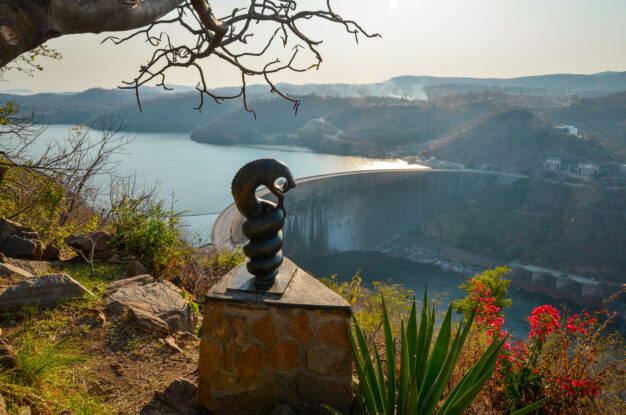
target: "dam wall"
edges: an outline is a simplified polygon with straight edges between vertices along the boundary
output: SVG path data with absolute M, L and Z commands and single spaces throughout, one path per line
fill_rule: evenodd
M 402 250 L 403 244 L 398 237 L 428 222 L 448 207 L 466 203 L 470 206 L 474 202 L 473 197 L 482 190 L 494 188 L 517 191 L 517 182 L 527 178 L 519 175 L 471 170 L 387 170 L 383 171 L 364 171 L 318 176 L 297 180 L 297 187 L 285 196 L 287 215 L 284 231 L 284 254 L 296 263 L 302 263 L 333 253 L 351 251 L 377 251 Z M 587 278 L 538 270 L 529 271 L 527 267 L 511 262 L 513 284 L 528 290 L 587 304 L 595 304 L 621 287 L 617 283 L 599 282 Z M 484 269 L 509 263 L 513 259 L 489 258 L 451 247 L 411 246 L 404 247 L 408 254 L 390 254 L 418 262 L 429 256 L 435 259 Z M 242 218 L 233 204 L 226 208 L 216 220 L 212 233 L 213 244 L 218 248 L 230 249 L 247 242 L 241 233 Z M 269 200 L 274 197 L 264 189 L 257 194 Z
M 337 252 L 379 250 L 385 244 L 402 234 L 426 222 L 447 206 L 468 199 L 473 192 L 491 185 L 511 185 L 524 176 L 468 170 L 453 171 L 448 170 L 413 169 L 407 170 L 362 171 L 311 177 L 298 180 L 297 187 L 285 196 L 287 215 L 284 231 L 284 254 L 297 263 L 305 258 L 318 257 Z M 223 211 L 216 221 L 212 231 L 212 243 L 219 248 L 231 248 L 246 242 L 240 230 L 243 219 L 233 204 Z M 271 200 L 274 196 L 263 190 L 257 194 Z
M 319 257 L 337 252 L 379 250 L 382 245 L 429 220 L 448 205 L 465 200 L 476 190 L 494 183 L 509 184 L 516 181 L 518 177 L 511 175 L 498 175 L 486 172 L 419 170 L 366 171 L 308 179 L 298 182 L 297 188 L 285 198 L 288 215 L 284 229 L 285 237 L 284 254 L 297 262 L 306 258 Z

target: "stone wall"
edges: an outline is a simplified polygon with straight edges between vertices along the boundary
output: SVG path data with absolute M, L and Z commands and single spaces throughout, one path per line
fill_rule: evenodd
M 351 312 L 341 298 L 333 298 L 341 307 L 334 307 L 326 302 L 297 303 L 293 293 L 301 287 L 310 292 L 309 299 L 319 298 L 319 294 L 336 296 L 336 294 L 300 270 L 281 299 L 267 301 L 252 297 L 230 301 L 224 297 L 226 292 L 219 289 L 208 296 L 205 307 L 200 348 L 198 403 L 216 414 L 268 414 L 279 405 L 286 404 L 297 414 L 327 414 L 319 405 L 326 404 L 346 414 L 352 401 L 352 355 L 347 333 Z

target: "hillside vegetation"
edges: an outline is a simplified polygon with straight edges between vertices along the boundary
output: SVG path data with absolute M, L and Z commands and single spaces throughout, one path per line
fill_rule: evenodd
M 468 128 L 437 144 L 422 153 L 423 157 L 435 156 L 437 158 L 461 163 L 470 168 L 480 168 L 489 167 L 504 171 L 528 173 L 533 169 L 542 165 L 548 155 L 565 154 L 583 159 L 589 159 L 599 162 L 608 162 L 613 160 L 612 156 L 595 141 L 574 136 L 554 128 L 552 123 L 525 109 L 510 109 L 494 113 L 478 121 Z

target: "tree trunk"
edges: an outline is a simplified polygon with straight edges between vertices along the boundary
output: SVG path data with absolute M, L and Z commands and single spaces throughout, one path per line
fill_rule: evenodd
M 124 31 L 146 26 L 169 12 L 184 0 L 0 0 L 0 68 L 6 65 L 21 54 L 34 48 L 53 38 L 68 34 L 91 33 L 100 33 L 106 31 Z
M 4 176 L 6 172 L 8 169 L 7 167 L 0 167 L 0 186 L 1 188 L 4 178 Z

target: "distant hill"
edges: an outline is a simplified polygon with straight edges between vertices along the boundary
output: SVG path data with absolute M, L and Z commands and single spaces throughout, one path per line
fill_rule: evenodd
M 128 129 L 134 131 L 159 132 L 188 132 L 242 105 L 239 100 L 228 101 L 223 104 L 217 104 L 211 100 L 206 100 L 201 113 L 194 109 L 199 103 L 199 96 L 196 92 L 178 93 L 165 95 L 156 89 L 150 88 L 141 94 L 142 113 L 139 109 L 134 92 L 126 90 L 93 88 L 76 94 L 54 94 L 50 93 L 21 96 L 0 93 L 0 102 L 15 101 L 24 113 L 34 111 L 43 122 L 53 124 L 96 124 L 103 117 L 117 117 L 129 123 Z
M 193 139 L 200 142 L 225 145 L 242 144 L 267 144 L 303 146 L 322 153 L 384 157 L 415 156 L 428 149 L 423 155 L 460 162 L 469 166 L 487 166 L 512 171 L 531 168 L 543 159 L 546 153 L 562 152 L 597 161 L 609 159 L 626 160 L 626 72 L 606 72 L 593 75 L 576 75 L 560 74 L 507 79 L 415 76 L 396 77 L 382 83 L 301 85 L 278 84 L 283 91 L 302 100 L 298 113 L 294 114 L 292 104 L 270 93 L 267 85 L 251 85 L 248 89 L 248 103 L 257 113 L 256 119 L 244 109 L 240 99 L 217 104 L 207 98 L 201 112 L 193 109 L 199 104 L 199 97 L 190 87 L 178 86 L 171 93 L 152 87 L 141 90 L 143 112 L 139 112 L 134 91 L 96 88 L 77 93 L 20 95 L 0 93 L 0 102 L 14 100 L 24 112 L 34 111 L 45 124 L 96 124 L 102 116 L 117 117 L 129 123 L 129 131 L 191 133 Z M 570 124 L 577 127 L 585 139 L 577 140 L 551 128 L 556 124 Z M 238 86 L 214 90 L 221 94 L 237 94 Z
M 256 121 L 242 109 L 231 112 L 193 131 L 192 140 L 214 144 L 282 144 L 304 146 L 317 151 L 338 154 L 383 156 L 390 151 L 401 151 L 407 154 L 415 154 L 415 147 L 433 139 L 449 135 L 466 123 L 491 112 L 498 108 L 495 104 L 481 96 L 452 105 L 447 103 L 441 104 L 422 101 L 410 101 L 388 98 L 323 98 L 311 95 L 302 98 L 302 104 L 296 116 L 290 109 L 290 105 L 282 100 L 251 102 L 257 113 Z
M 520 172 L 528 172 L 542 165 L 548 155 L 561 154 L 602 162 L 614 161 L 613 157 L 596 142 L 576 137 L 554 128 L 554 124 L 526 109 L 506 109 L 492 114 L 478 121 L 468 128 L 459 132 L 448 139 L 432 146 L 422 153 L 421 157 L 431 157 L 461 163 L 470 168 L 483 168 L 488 167 L 503 171 Z

